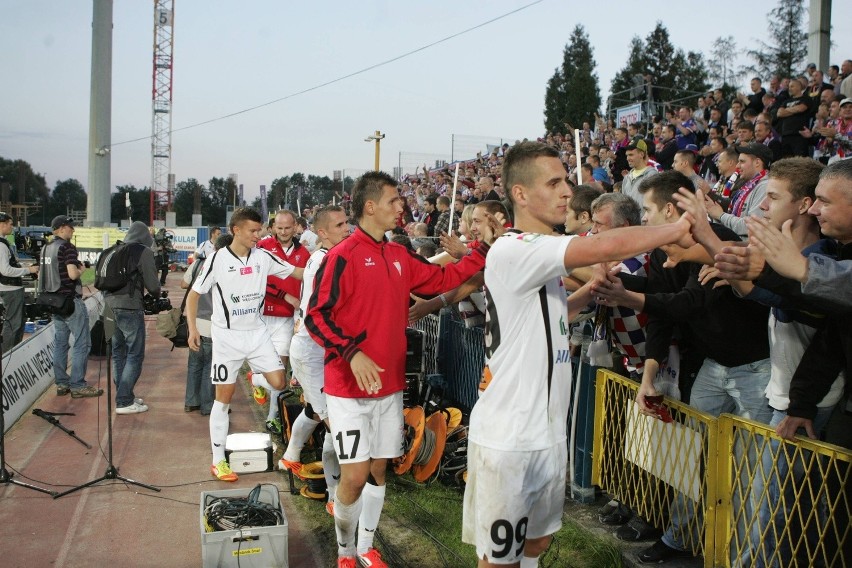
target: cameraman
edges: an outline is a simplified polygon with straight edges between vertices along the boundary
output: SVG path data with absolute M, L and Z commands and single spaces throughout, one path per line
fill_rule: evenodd
M 22 340 L 23 336 L 24 310 L 24 293 L 22 276 L 38 273 L 38 266 L 32 266 L 25 268 L 21 266 L 7 238 L 13 232 L 12 217 L 4 212 L 0 212 L 0 236 L 2 236 L 0 250 L 0 299 L 6 311 L 0 310 L 0 314 L 5 316 L 2 335 L 2 351 L 5 353 Z
M 114 368 L 114 378 L 116 386 L 116 414 L 134 414 L 149 410 L 141 398 L 136 398 L 133 391 L 140 374 L 145 353 L 145 330 L 143 298 L 145 288 L 155 297 L 161 296 L 154 256 L 152 249 L 153 239 L 147 226 L 142 221 L 136 221 L 131 224 L 124 242 L 132 247 L 129 266 L 136 266 L 136 270 L 131 273 L 127 285 L 114 292 L 104 292 L 106 304 L 113 310 L 115 319 L 115 330 L 112 340 L 112 357 Z
M 160 228 L 154 238 L 154 243 L 156 246 L 156 268 L 160 273 L 159 282 L 161 286 L 165 285 L 170 263 L 170 255 L 176 251 L 171 242 L 172 236 L 167 234 L 164 228 Z
M 53 363 L 57 396 L 62 396 L 70 393 L 72 398 L 97 397 L 103 395 L 103 390 L 87 385 L 85 380 L 88 357 L 91 345 L 91 335 L 87 309 L 82 300 L 82 287 L 80 280 L 84 263 L 79 262 L 77 248 L 69 241 L 74 233 L 74 220 L 64 215 L 59 215 L 52 220 L 51 227 L 55 238 L 43 248 L 40 258 L 42 289 L 47 292 L 54 292 L 73 300 L 74 310 L 67 316 L 54 314 L 53 319 L 55 332 Z M 69 338 L 74 335 L 74 342 L 70 377 L 67 371 L 68 364 Z

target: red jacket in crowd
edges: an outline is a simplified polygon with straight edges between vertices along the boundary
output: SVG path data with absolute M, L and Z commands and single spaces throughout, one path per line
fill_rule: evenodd
M 284 279 L 270 275 L 267 279 L 266 293 L 263 311 L 263 316 L 288 317 L 294 317 L 294 307 L 284 300 L 285 294 L 288 293 L 296 298 L 300 298 L 301 281 L 291 277 Z M 260 240 L 255 246 L 268 251 L 294 266 L 304 268 L 310 257 L 310 252 L 294 238 L 290 253 L 286 253 L 279 242 L 273 235 Z

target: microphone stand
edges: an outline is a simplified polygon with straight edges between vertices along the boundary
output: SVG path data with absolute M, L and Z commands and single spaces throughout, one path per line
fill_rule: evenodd
M 5 405 L 3 398 L 5 389 L 3 388 L 2 379 L 3 375 L 2 366 L 3 351 L 2 350 L 2 344 L 0 344 L 0 484 L 5 485 L 15 485 L 28 488 L 34 490 L 51 495 L 56 498 L 57 492 L 13 479 L 13 475 L 6 469 L 5 454 L 5 414 L 3 409 Z M 4 323 L 3 315 L 5 311 L 5 307 L 0 303 L 0 336 L 2 336 L 2 331 Z
M 153 491 L 160 492 L 160 488 L 124 477 L 120 475 L 117 467 L 113 464 L 112 405 L 112 375 L 111 371 L 112 365 L 111 357 L 112 353 L 112 344 L 110 339 L 107 343 L 107 407 L 108 453 L 107 462 L 108 466 L 104 475 L 81 485 L 54 495 L 54 499 L 64 496 L 84 488 L 92 486 L 106 480 L 120 480 L 126 483 L 146 488 Z M 100 318 L 104 326 L 104 336 L 112 338 L 115 332 L 115 322 L 114 313 L 106 303 Z

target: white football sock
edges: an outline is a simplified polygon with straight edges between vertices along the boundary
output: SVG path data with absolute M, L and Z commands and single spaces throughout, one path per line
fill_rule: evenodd
M 285 460 L 300 462 L 302 449 L 316 427 L 319 423 L 306 415 L 303 410 L 298 416 L 291 427 L 291 436 L 284 457 Z
M 283 391 L 277 390 L 270 390 L 269 397 L 269 408 L 268 413 L 267 420 L 271 420 L 277 418 L 279 414 L 278 401 L 278 396 Z
M 225 450 L 226 440 L 229 429 L 229 405 L 216 400 L 213 404 L 209 419 L 209 427 L 214 466 L 225 459 Z
M 334 511 L 335 527 L 338 543 L 338 556 L 355 556 L 355 537 L 356 529 L 362 506 L 362 500 L 360 497 L 355 502 L 349 505 L 344 505 L 340 501 L 336 501 Z
M 385 493 L 386 489 L 385 485 L 378 486 L 372 484 L 368 481 L 365 485 L 362 494 L 362 499 L 363 503 L 362 510 L 359 520 L 358 541 L 357 550 L 358 554 L 363 554 L 373 547 L 374 534 L 379 522 L 385 498 Z
M 539 565 L 539 556 L 534 557 L 522 556 L 520 563 L 520 568 L 537 568 Z
M 336 451 L 334 447 L 332 435 L 328 432 L 326 432 L 324 440 L 321 458 L 329 496 L 329 501 L 334 503 L 336 489 L 341 475 L 339 462 Z

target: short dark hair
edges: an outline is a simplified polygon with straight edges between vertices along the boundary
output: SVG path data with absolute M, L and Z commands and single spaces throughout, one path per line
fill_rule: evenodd
M 750 122 L 746 120 L 747 121 L 741 121 L 737 126 L 737 130 L 750 130 L 748 131 L 754 132 L 754 125 Z
M 806 197 L 815 198 L 815 188 L 825 167 L 819 162 L 811 158 L 799 157 L 790 157 L 778 161 L 772 164 L 768 174 L 768 178 L 781 180 L 789 182 L 789 190 L 795 200 L 802 199 Z
M 694 166 L 696 162 L 696 154 L 689 150 L 679 150 L 676 152 L 676 156 L 680 156 L 688 162 L 690 166 Z
M 436 203 L 439 203 L 445 206 L 449 207 L 450 203 L 450 199 L 446 196 L 442 195 L 437 198 Z
M 723 149 L 728 147 L 728 143 L 726 139 L 723 137 L 719 136 L 711 137 L 711 141 L 716 141 L 721 145 Z
M 331 213 L 337 212 L 346 214 L 344 210 L 341 206 L 332 205 L 321 208 L 315 215 L 314 220 L 314 224 L 315 228 L 320 229 L 327 230 L 330 219 Z
M 852 159 L 845 159 L 834 162 L 823 169 L 820 175 L 820 179 L 834 179 L 839 178 L 847 180 L 848 182 L 852 182 Z
M 649 177 L 642 181 L 638 189 L 639 193 L 643 195 L 648 192 L 652 192 L 652 200 L 660 209 L 668 203 L 676 204 L 673 198 L 674 194 L 678 193 L 678 188 L 683 187 L 695 192 L 695 188 L 691 180 L 683 174 L 675 170 L 669 170 Z
M 357 219 L 363 218 L 364 214 L 364 209 L 367 201 L 378 201 L 381 197 L 385 186 L 397 187 L 397 180 L 385 173 L 380 171 L 371 171 L 362 175 L 355 184 L 352 190 L 352 214 Z
M 431 194 L 425 198 L 425 202 L 428 203 L 434 207 L 437 203 L 437 196 L 433 194 Z
M 573 188 L 573 194 L 568 204 L 571 210 L 577 215 L 583 212 L 585 212 L 591 215 L 591 207 L 594 200 L 601 195 L 600 191 L 589 185 L 583 184 Z
M 515 144 L 506 152 L 502 170 L 502 178 L 507 198 L 513 204 L 512 187 L 517 184 L 529 186 L 533 183 L 533 173 L 531 165 L 537 158 L 546 157 L 559 158 L 559 152 L 555 148 L 539 142 L 528 141 Z
M 307 229 L 308 225 L 307 219 L 299 215 L 296 219 L 296 223 L 304 229 Z
M 251 221 L 262 224 L 262 218 L 259 212 L 254 209 L 246 207 L 242 207 L 235 210 L 229 222 L 229 230 L 233 233 L 235 227 L 249 221 Z

